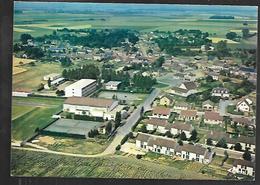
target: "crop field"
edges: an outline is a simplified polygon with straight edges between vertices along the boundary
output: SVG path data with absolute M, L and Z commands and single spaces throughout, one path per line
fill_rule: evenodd
M 26 98 L 15 98 L 17 97 L 13 98 L 12 107 L 13 112 L 12 113 L 12 123 L 11 127 L 12 135 L 12 139 L 17 140 L 22 140 L 26 139 L 30 137 L 34 134 L 36 128 L 41 128 L 45 126 L 51 121 L 53 120 L 51 117 L 52 115 L 60 110 L 61 110 L 61 105 L 63 101 L 63 100 L 59 99 L 49 98 L 32 98 L 34 97 Z
M 229 44 L 237 44 L 239 43 L 232 40 L 224 38 L 214 37 L 209 37 L 210 40 L 212 40 L 212 43 L 217 43 L 221 41 L 225 41 Z
M 120 28 L 137 30 L 143 32 L 148 32 L 157 30 L 164 31 L 175 31 L 181 29 L 200 29 L 201 31 L 208 32 L 218 38 L 225 38 L 226 33 L 232 30 L 241 30 L 243 26 L 243 22 L 246 20 L 249 24 L 249 28 L 253 31 L 257 30 L 257 21 L 250 18 L 245 18 L 239 17 L 233 20 L 225 20 L 209 19 L 210 15 L 177 15 L 173 16 L 168 14 L 164 15 L 150 15 L 148 14 L 140 15 L 121 13 L 114 14 L 112 13 L 97 13 L 99 14 L 91 13 L 80 14 L 58 13 L 47 13 L 41 12 L 25 11 L 23 14 L 15 15 L 14 36 L 14 41 L 18 40 L 23 31 L 28 32 L 34 36 L 39 36 L 52 33 L 54 29 L 68 28 L 73 29 L 89 28 L 100 29 L 115 29 Z M 143 19 L 139 19 L 141 15 Z
M 54 63 L 43 63 L 35 62 L 36 66 L 24 66 L 21 68 L 27 70 L 22 73 L 17 74 L 13 76 L 13 89 L 20 88 L 31 90 L 36 90 L 39 85 L 43 82 L 43 76 L 44 76 L 51 73 L 61 73 L 62 71 L 62 66 L 61 68 L 60 64 Z
M 196 172 L 192 170 L 186 170 L 184 174 L 183 171 L 176 168 L 147 161 L 141 160 L 131 157 L 124 157 L 120 156 L 101 158 L 82 158 L 76 157 L 62 156 L 37 152 L 17 150 L 18 149 L 12 149 L 11 156 L 11 176 L 40 176 L 50 177 L 54 176 L 65 177 L 79 177 L 102 178 L 134 178 L 141 179 L 145 178 L 158 179 L 216 179 L 213 177 L 209 176 Z

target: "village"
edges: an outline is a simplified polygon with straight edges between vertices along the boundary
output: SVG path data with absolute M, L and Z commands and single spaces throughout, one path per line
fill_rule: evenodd
M 40 66 L 49 61 L 59 69 L 46 71 L 34 78 L 28 79 L 29 86 L 22 85 L 22 80 L 13 87 L 13 106 L 24 111 L 24 107 L 31 107 L 19 117 L 13 119 L 14 123 L 25 121 L 32 124 L 26 128 L 20 126 L 12 126 L 12 148 L 32 148 L 50 153 L 54 152 L 73 153 L 79 148 L 79 155 L 100 157 L 110 155 L 133 156 L 140 161 L 148 160 L 147 156 L 152 156 L 149 160 L 159 161 L 162 157 L 168 158 L 174 161 L 189 161 L 195 164 L 203 165 L 203 170 L 198 173 L 209 174 L 213 168 L 220 169 L 223 174 L 231 179 L 254 179 L 255 173 L 256 97 L 256 82 L 257 76 L 254 59 L 255 53 L 246 51 L 242 49 L 229 49 L 225 40 L 215 43 L 209 38 L 213 35 L 199 30 L 189 30 L 183 29 L 173 32 L 160 31 L 146 32 L 141 32 L 130 30 L 118 30 L 72 29 L 65 28 L 56 30 L 50 35 L 34 37 L 27 33 L 21 35 L 20 40 L 14 44 L 14 57 L 17 62 L 14 69 L 16 76 L 26 74 L 26 70 Z M 243 36 L 233 38 L 233 40 L 254 37 L 255 33 L 250 35 L 248 23 L 244 21 L 242 30 Z M 30 118 L 29 113 L 33 114 L 36 110 L 45 110 L 46 114 L 36 118 Z M 240 60 L 243 54 L 244 60 Z

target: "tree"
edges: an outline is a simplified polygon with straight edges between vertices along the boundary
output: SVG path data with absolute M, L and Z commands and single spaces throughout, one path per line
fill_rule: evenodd
M 173 136 L 170 131 L 167 131 L 165 134 L 166 137 L 170 138 L 174 137 Z
M 221 166 L 223 166 L 225 162 L 226 162 L 229 157 L 229 156 L 226 150 L 224 152 L 224 157 L 222 161 Z
M 144 107 L 142 106 L 140 110 L 140 115 L 142 116 L 144 112 Z
M 182 140 L 178 140 L 178 143 L 181 147 L 183 145 L 183 141 Z
M 133 133 L 134 132 L 129 132 L 128 135 L 129 138 L 132 139 L 134 138 Z
M 162 56 L 161 56 L 155 61 L 154 66 L 154 67 L 159 68 L 163 66 L 161 65 L 165 62 L 165 58 Z
M 226 34 L 226 38 L 231 40 L 235 40 L 237 37 L 237 33 L 235 32 L 230 32 Z
M 44 84 L 42 83 L 38 86 L 37 91 L 40 91 L 44 89 Z
M 234 147 L 235 150 L 237 151 L 241 151 L 242 149 L 242 147 L 240 143 L 236 143 Z
M 206 144 L 209 145 L 213 145 L 213 140 L 210 138 L 209 137 L 206 141 Z
M 143 124 L 140 129 L 140 132 L 147 133 L 148 131 L 146 127 L 147 126 Z
M 116 150 L 117 151 L 119 151 L 121 149 L 121 145 L 117 145 Z
M 242 36 L 245 40 L 246 39 L 249 37 L 249 29 L 247 28 L 243 28 L 242 31 Z
M 115 123 L 115 128 L 118 128 L 121 124 L 121 112 L 116 112 Z
M 71 65 L 72 63 L 71 59 L 68 57 L 64 57 L 66 58 L 63 58 L 60 60 L 62 67 L 67 67 Z
M 49 77 L 47 83 L 49 88 L 50 86 L 51 88 L 51 79 Z
M 106 132 L 106 134 L 110 134 L 112 130 L 112 123 L 109 121 L 106 126 L 105 128 Z
M 29 34 L 21 34 L 20 39 L 20 41 L 24 44 L 26 44 L 29 39 L 33 39 L 33 37 Z
M 192 141 L 195 141 L 197 138 L 198 133 L 197 132 L 195 128 L 193 131 L 192 129 L 191 135 L 189 139 Z
M 56 93 L 57 96 L 64 96 L 65 94 L 64 90 L 57 90 Z
M 218 147 L 227 148 L 227 144 L 225 139 L 223 138 L 221 138 L 216 145 L 216 147 Z
M 209 76 L 209 74 L 206 78 L 206 82 L 213 82 L 214 81 L 212 76 Z
M 251 161 L 252 158 L 250 153 L 247 147 L 245 151 L 243 154 L 243 159 L 249 161 Z
M 183 132 L 181 132 L 180 137 L 181 140 L 187 140 L 186 134 Z

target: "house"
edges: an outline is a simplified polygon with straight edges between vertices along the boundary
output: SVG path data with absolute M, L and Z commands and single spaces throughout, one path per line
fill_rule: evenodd
M 197 111 L 195 110 L 182 110 L 180 113 L 179 118 L 180 120 L 189 121 L 196 120 L 198 118 L 197 113 Z
M 115 122 L 111 121 L 107 121 L 105 122 L 103 123 L 105 124 L 100 125 L 97 130 L 99 130 L 97 131 L 101 134 L 106 134 L 107 131 L 106 130 L 107 124 L 111 123 L 112 127 L 111 128 L 111 132 L 107 134 L 110 134 L 115 128 Z
M 181 157 L 183 159 L 200 162 L 201 163 L 209 164 L 211 162 L 213 154 L 214 153 L 208 150 L 208 149 L 203 147 L 200 145 L 182 144 L 184 145 L 178 145 L 175 150 L 177 156 Z
M 170 108 L 162 107 L 154 107 L 152 111 L 152 116 L 150 117 L 163 119 L 167 119 L 169 118 L 171 113 L 171 109 Z
M 204 123 L 209 124 L 213 124 L 211 125 L 218 124 L 222 124 L 223 122 L 223 117 L 221 116 L 220 115 L 218 112 L 210 111 L 206 111 L 204 115 Z
M 190 138 L 192 130 L 193 130 L 193 128 L 191 124 L 189 124 L 181 122 L 175 121 L 175 123 L 174 124 L 170 124 L 166 127 L 169 131 L 170 129 L 171 134 L 175 135 L 182 134 L 180 133 L 184 132 L 187 138 Z
M 121 83 L 120 81 L 110 81 L 105 84 L 105 89 L 108 90 L 118 90 L 118 88 Z
M 193 94 L 197 92 L 196 90 L 197 86 L 195 82 L 187 81 L 185 82 L 184 82 L 177 87 L 172 87 L 172 88 L 170 92 L 172 94 L 174 94 L 185 97 L 190 96 L 188 95 Z
M 210 101 L 211 100 L 207 100 L 203 102 L 202 105 L 202 109 L 206 111 L 210 111 L 217 110 L 217 107 L 214 102 Z
M 174 101 L 173 102 L 173 97 L 167 94 L 163 95 L 161 98 L 160 96 L 159 103 L 160 105 L 167 106 L 171 106 L 172 105 Z
M 235 159 L 233 163 L 233 167 L 230 171 L 235 174 L 239 174 L 251 176 L 255 176 L 255 163 L 253 163 L 253 162 L 241 159 Z
M 231 124 L 237 124 L 239 126 L 250 126 L 254 125 L 254 122 L 248 118 L 246 117 L 236 117 L 232 118 Z
M 186 160 L 198 161 L 198 162 L 207 164 L 211 162 L 213 154 L 213 152 L 208 151 L 208 149 L 201 147 L 203 146 L 197 145 L 183 144 L 182 146 L 180 145 L 173 139 L 160 136 L 151 135 L 151 134 L 138 133 L 137 137 L 136 138 L 136 147 L 147 152 L 149 151 L 165 155 L 172 156 L 178 156 L 183 159 Z
M 249 151 L 250 151 L 254 153 L 255 151 L 255 137 L 248 137 L 241 135 L 237 136 L 239 137 L 234 137 L 230 134 L 224 132 L 212 131 L 206 136 L 205 143 L 206 144 L 208 138 L 212 139 L 212 144 L 215 145 L 217 144 L 220 139 L 224 138 L 227 144 L 227 147 L 231 149 L 234 148 L 234 147 L 236 143 L 240 143 L 242 150 L 246 150 L 248 147 Z
M 45 75 L 43 78 L 43 80 L 48 81 L 50 79 L 52 81 L 53 81 L 61 77 L 61 74 L 53 73 L 51 74 Z
M 65 101 L 63 105 L 63 111 L 66 112 L 73 113 L 79 115 L 84 115 L 92 117 L 100 117 L 104 119 L 105 120 L 114 120 L 116 112 L 112 111 L 118 106 L 118 101 L 117 101 L 110 99 L 97 98 L 81 97 L 70 97 L 65 100 Z
M 150 118 L 152 119 L 147 119 L 145 122 L 147 130 L 150 131 L 155 130 L 160 133 L 165 133 L 167 131 L 166 128 L 168 124 L 168 121 L 166 119 Z
M 237 111 L 246 112 L 250 112 L 251 110 L 251 106 L 253 102 L 248 98 L 243 98 L 239 100 L 236 105 L 236 109 Z
M 97 84 L 96 80 L 90 79 L 82 79 L 66 87 L 65 88 L 65 97 L 71 97 L 75 96 L 80 97 L 87 96 L 94 92 L 96 89 Z
M 213 88 L 212 92 L 211 93 L 212 97 L 213 96 L 224 98 L 229 98 L 230 94 L 229 95 L 229 90 L 225 88 L 221 88 L 219 87 L 217 88 Z
M 208 76 L 211 76 L 213 80 L 219 80 L 219 74 L 215 72 L 210 72 L 209 71 Z
M 184 102 L 176 102 L 174 105 L 173 109 L 176 110 L 187 110 L 191 107 L 190 106 L 188 103 Z

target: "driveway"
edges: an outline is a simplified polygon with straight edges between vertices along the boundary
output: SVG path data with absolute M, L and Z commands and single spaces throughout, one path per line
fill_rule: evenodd
M 220 115 L 224 116 L 225 114 L 226 116 L 226 109 L 228 105 L 233 104 L 234 104 L 234 102 L 230 100 L 223 100 L 221 99 L 219 103 L 219 111 Z

